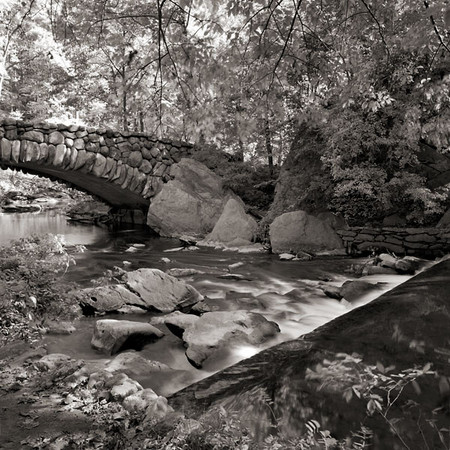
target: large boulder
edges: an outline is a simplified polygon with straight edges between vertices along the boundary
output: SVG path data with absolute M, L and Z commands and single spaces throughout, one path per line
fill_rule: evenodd
M 126 273 L 126 284 L 132 291 L 137 293 L 148 309 L 154 309 L 159 311 L 168 313 L 178 309 L 187 309 L 204 298 L 196 289 L 182 281 L 157 269 L 152 269 L 144 268 Z
M 203 236 L 212 230 L 221 214 L 228 194 L 223 185 L 222 179 L 201 163 L 190 159 L 182 159 L 179 163 L 171 166 L 170 176 L 174 178 L 163 185 L 160 191 L 152 198 L 147 217 L 147 225 L 162 236 L 169 237 L 178 237 L 185 234 Z
M 240 310 L 242 311 L 226 311 L 208 312 L 203 315 L 184 331 L 182 338 L 187 346 L 186 355 L 191 364 L 199 368 L 201 367 L 203 362 L 217 350 L 229 345 L 239 343 L 244 343 L 256 345 L 277 334 L 280 330 L 276 323 L 269 321 L 259 314 Z
M 236 198 L 230 198 L 227 202 L 220 217 L 215 225 L 213 230 L 206 238 L 205 240 L 222 243 L 229 243 L 234 241 L 237 239 L 242 239 L 249 242 L 254 239 L 257 229 L 257 222 L 245 212 L 244 206 L 243 202 Z
M 93 288 L 88 288 L 77 291 L 75 295 L 81 306 L 84 311 L 107 312 L 119 311 L 124 305 L 131 305 L 145 308 L 146 304 L 139 296 L 132 292 L 123 285 L 116 284 L 114 285 L 101 286 Z
M 122 320 L 105 319 L 96 321 L 94 333 L 91 343 L 92 347 L 104 353 L 111 355 L 127 349 L 133 349 L 140 350 L 143 346 L 156 340 L 164 336 L 164 333 L 155 327 L 147 323 Z
M 273 252 L 277 253 L 290 252 L 298 253 L 303 251 L 312 252 L 327 250 L 343 249 L 343 242 L 329 224 L 303 211 L 296 211 L 283 214 L 275 219 L 270 226 L 269 234 Z

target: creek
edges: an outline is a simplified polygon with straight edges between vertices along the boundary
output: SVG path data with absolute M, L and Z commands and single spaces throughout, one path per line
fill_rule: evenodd
M 248 309 L 259 313 L 278 324 L 281 330 L 278 336 L 257 347 L 243 345 L 230 347 L 209 358 L 201 371 L 190 365 L 185 356 L 182 341 L 170 333 L 165 326 L 160 326 L 166 334 L 162 339 L 145 347 L 141 352 L 142 356 L 166 364 L 172 368 L 170 372 L 152 373 L 148 376 L 134 377 L 145 387 L 150 387 L 161 395 L 167 395 L 232 364 L 278 343 L 298 337 L 358 306 L 366 303 L 409 278 L 404 276 L 378 275 L 364 278 L 368 281 L 380 283 L 380 289 L 371 292 L 352 304 L 331 299 L 325 296 L 319 286 L 325 281 L 338 285 L 353 277 L 346 272 L 352 265 L 362 261 L 348 258 L 317 258 L 311 261 L 280 261 L 277 255 L 265 254 L 242 254 L 205 248 L 201 248 L 194 251 L 169 251 L 180 246 L 178 240 L 155 237 L 144 227 L 128 227 L 112 230 L 95 226 L 67 222 L 63 214 L 53 211 L 38 213 L 0 214 L 1 235 L 0 245 L 6 245 L 10 240 L 36 233 L 50 233 L 63 235 L 68 245 L 86 245 L 86 252 L 73 254 L 76 264 L 72 265 L 64 276 L 68 282 L 76 282 L 87 288 L 107 270 L 117 266 L 130 270 L 147 267 L 165 270 L 172 268 L 189 268 L 204 272 L 182 279 L 191 284 L 221 310 Z M 49 335 L 44 338 L 49 353 L 64 353 L 76 358 L 101 362 L 111 359 L 91 348 L 90 343 L 96 318 L 85 317 L 75 323 L 76 332 L 70 335 Z M 128 320 L 149 321 L 156 313 L 128 315 L 107 315 L 111 318 Z M 228 266 L 236 263 L 243 263 L 231 271 L 244 277 L 238 280 L 219 278 L 229 272 Z

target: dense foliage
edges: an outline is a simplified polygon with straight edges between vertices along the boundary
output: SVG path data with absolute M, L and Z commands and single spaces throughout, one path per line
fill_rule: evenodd
M 203 144 L 214 144 L 252 162 L 265 161 L 271 173 L 283 159 L 301 122 L 310 122 L 323 130 L 325 138 L 322 159 L 334 182 L 334 191 L 329 200 L 330 206 L 355 222 L 375 221 L 397 211 L 413 224 L 432 222 L 445 209 L 446 189 L 432 190 L 418 168 L 417 155 L 423 143 L 444 154 L 449 148 L 449 58 L 448 29 L 450 25 L 450 14 L 446 0 L 340 0 L 251 0 L 239 1 L 159 0 L 155 2 L 134 1 L 8 0 L 0 5 L 0 108 L 3 113 L 25 119 L 66 120 L 149 132 L 161 136 L 180 138 Z
M 15 241 L 8 246 L 0 247 L 0 309 L 2 313 L 0 319 L 0 342 L 4 343 L 11 340 L 20 339 L 30 340 L 37 339 L 44 320 L 64 317 L 68 319 L 75 317 L 77 313 L 67 293 L 69 286 L 60 282 L 60 278 L 65 272 L 73 260 L 67 252 L 63 242 L 58 236 L 50 235 L 33 236 Z

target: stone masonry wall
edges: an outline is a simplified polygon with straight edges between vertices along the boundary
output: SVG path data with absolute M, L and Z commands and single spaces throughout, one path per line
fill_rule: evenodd
M 347 253 L 352 254 L 374 249 L 391 251 L 397 254 L 402 254 L 433 257 L 440 256 L 450 252 L 450 229 L 424 228 L 383 228 L 351 227 L 350 228 L 338 230 L 337 233 L 343 240 Z
M 70 170 L 88 173 L 119 185 L 123 189 L 127 189 L 147 199 L 155 194 L 160 184 L 170 180 L 170 166 L 174 163 L 179 162 L 182 157 L 189 157 L 194 149 L 191 144 L 174 141 L 158 140 L 144 133 L 128 132 L 120 132 L 104 128 L 97 129 L 80 126 L 56 125 L 44 123 L 34 124 L 5 118 L 0 124 L 0 157 L 2 162 L 20 166 L 20 163 L 51 166 L 66 171 Z

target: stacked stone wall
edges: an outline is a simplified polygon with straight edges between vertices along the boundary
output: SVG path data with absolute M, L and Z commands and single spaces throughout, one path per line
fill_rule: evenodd
M 381 228 L 351 227 L 350 228 L 338 230 L 337 233 L 343 240 L 347 253 L 352 254 L 374 250 L 385 250 L 393 252 L 397 254 L 423 256 L 430 257 L 441 256 L 450 252 L 450 229 L 424 228 L 391 228 L 385 227 Z
M 171 165 L 180 161 L 181 157 L 190 157 L 194 148 L 191 144 L 175 141 L 159 140 L 145 133 L 121 132 L 104 128 L 97 129 L 74 125 L 55 125 L 44 123 L 34 124 L 5 118 L 0 124 L 0 158 L 3 164 L 15 166 L 28 165 L 43 165 L 68 171 L 81 171 L 104 179 L 147 199 L 153 196 L 161 184 L 171 179 L 170 172 Z

